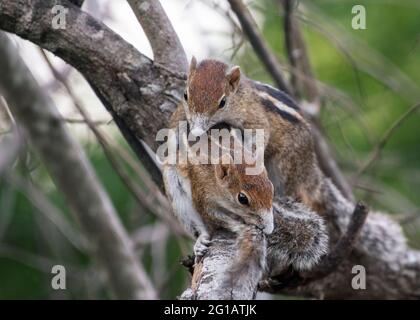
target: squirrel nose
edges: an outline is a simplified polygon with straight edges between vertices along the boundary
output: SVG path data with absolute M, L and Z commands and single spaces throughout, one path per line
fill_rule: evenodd
M 198 137 L 202 135 L 205 131 L 201 128 L 199 127 L 193 127 L 191 130 L 191 134 L 196 137 Z

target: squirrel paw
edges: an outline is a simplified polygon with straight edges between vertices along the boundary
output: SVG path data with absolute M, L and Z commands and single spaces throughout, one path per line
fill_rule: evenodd
M 195 244 L 194 246 L 195 262 L 196 264 L 201 261 L 201 260 L 206 253 L 207 253 L 208 249 L 211 244 L 210 236 L 206 233 L 202 233 L 197 239 Z

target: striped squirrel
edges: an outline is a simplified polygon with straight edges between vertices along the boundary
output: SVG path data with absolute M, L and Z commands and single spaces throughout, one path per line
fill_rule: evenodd
M 212 233 L 221 228 L 238 234 L 238 240 L 243 239 L 244 243 L 247 242 L 245 234 L 253 235 L 254 231 L 248 232 L 253 228 L 269 235 L 274 228 L 272 208 L 272 202 L 274 190 L 271 182 L 268 178 L 265 168 L 258 174 L 251 175 L 246 173 L 247 168 L 253 166 L 256 162 L 247 163 L 244 159 L 239 163 L 234 163 L 232 141 L 236 138 L 228 131 L 229 141 L 228 152 L 223 154 L 218 161 L 206 164 L 201 164 L 199 157 L 213 156 L 205 153 L 194 155 L 185 162 L 178 162 L 174 164 L 164 163 L 163 174 L 166 192 L 176 214 L 186 229 L 197 238 L 194 250 L 197 261 L 205 254 L 209 246 Z M 216 145 L 216 148 L 221 149 L 221 145 L 209 136 L 208 141 L 209 145 Z M 189 147 L 186 135 L 182 135 L 180 143 L 185 143 Z M 240 254 L 248 256 L 247 252 L 251 254 L 252 250 L 245 250 Z M 241 152 L 249 152 L 244 148 Z M 176 114 L 172 121 L 176 121 Z
M 286 94 L 270 86 L 251 80 L 242 75 L 238 65 L 230 68 L 225 63 L 215 60 L 207 59 L 198 64 L 193 56 L 190 65 L 186 88 L 183 99 L 175 113 L 175 117 L 178 121 L 187 119 L 193 135 L 199 136 L 216 125 L 223 123 L 235 128 L 244 129 L 264 129 L 265 156 L 265 164 L 269 177 L 275 186 L 275 194 L 279 196 L 289 196 L 306 205 L 316 212 L 322 213 L 325 207 L 322 194 L 323 176 L 318 166 L 314 150 L 310 126 L 305 120 L 295 102 Z

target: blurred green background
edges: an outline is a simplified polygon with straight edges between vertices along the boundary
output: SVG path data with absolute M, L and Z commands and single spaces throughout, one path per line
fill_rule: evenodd
M 353 1 L 314 0 L 301 2 L 298 14 L 315 76 L 319 81 L 323 99 L 321 119 L 325 134 L 334 150 L 338 163 L 352 183 L 357 198 L 366 200 L 373 208 L 388 212 L 401 222 L 412 246 L 420 249 L 420 119 L 420 111 L 413 114 L 393 134 L 372 166 L 357 179 L 353 178 L 385 131 L 411 106 L 420 99 L 420 4 L 418 0 L 385 1 L 360 1 L 356 3 L 365 5 L 367 13 L 367 30 L 352 30 L 351 25 Z M 20 158 L 14 169 L 13 177 L 2 178 L 0 184 L 0 299 L 39 299 L 60 298 L 67 299 L 112 298 L 103 286 L 103 275 L 84 251 L 80 249 L 46 217 L 43 206 L 34 202 L 27 189 L 32 187 L 34 192 L 45 196 L 45 202 L 54 205 L 76 237 L 82 237 L 78 225 L 35 154 L 28 152 Z M 188 284 L 188 272 L 178 262 L 185 252 L 181 252 L 178 240 L 167 230 L 163 237 L 149 243 L 138 242 L 138 252 L 148 269 L 153 281 L 159 283 L 161 298 L 175 298 Z M 154 220 L 129 192 L 105 157 L 102 150 L 92 137 L 80 139 L 98 175 L 112 199 L 128 231 L 134 234 L 144 228 L 162 227 L 160 222 Z M 260 24 L 263 34 L 283 65 L 287 68 L 284 44 L 283 17 L 276 0 L 247 1 Z M 268 83 L 273 83 L 250 46 L 246 42 L 233 57 L 233 61 L 241 66 L 249 77 Z M 55 264 L 65 265 L 67 270 L 67 291 L 51 290 L 51 267 Z M 228 60 L 233 50 L 222 50 L 219 54 Z M 118 141 L 128 149 L 120 137 Z M 105 129 L 113 127 L 110 123 Z

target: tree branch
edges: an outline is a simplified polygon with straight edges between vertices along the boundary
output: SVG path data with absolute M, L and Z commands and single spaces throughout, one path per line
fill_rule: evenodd
M 401 126 L 403 122 L 409 118 L 420 106 L 420 102 L 412 106 L 406 111 L 388 128 L 372 151 L 365 163 L 359 169 L 355 175 L 353 179 L 355 181 L 376 161 L 389 139 L 395 131 L 397 129 Z
M 18 156 L 22 148 L 23 144 L 22 138 L 18 129 L 15 125 L 14 125 L 11 133 L 11 137 L 6 137 L 1 141 L 0 146 L 1 153 L 0 154 L 0 175 L 4 173 L 11 166 Z
M 154 57 L 154 62 L 172 71 L 181 74 L 185 74 L 187 70 L 188 64 L 185 53 L 177 34 L 158 0 L 127 0 L 131 7 L 148 38 L 151 45 Z
M 72 225 L 67 221 L 62 211 L 51 202 L 46 195 L 44 195 L 38 186 L 35 186 L 24 179 L 15 173 L 10 173 L 5 175 L 5 180 L 14 187 L 20 190 L 33 205 L 41 213 L 50 221 L 54 224 L 61 233 L 73 246 L 82 252 L 86 252 L 89 247 L 89 243 L 83 235 L 76 231 Z
M 309 103 L 311 107 L 303 108 L 312 115 L 318 114 L 320 109 L 320 98 L 317 86 L 312 71 L 304 40 L 300 31 L 299 25 L 294 15 L 294 7 L 296 2 L 293 0 L 280 0 L 284 9 L 284 29 L 287 54 L 289 62 L 294 70 L 291 74 L 291 80 L 294 96 L 301 100 L 306 99 Z
M 274 54 L 265 42 L 257 30 L 255 21 L 253 20 L 252 16 L 241 0 L 228 0 L 233 10 L 237 16 L 245 33 L 254 49 L 265 66 L 268 73 L 270 74 L 277 84 L 278 88 L 290 94 L 291 94 L 291 90 L 287 86 L 283 88 L 285 84 L 278 83 L 280 79 L 284 82 L 281 72 L 281 68 Z M 351 187 L 339 169 L 332 155 L 328 144 L 318 128 L 318 124 L 311 120 L 307 113 L 307 117 L 312 123 L 312 129 L 314 136 L 314 141 L 315 149 L 320 166 L 323 172 L 329 177 L 330 177 L 344 195 L 350 200 L 354 200 Z
M 277 87 L 290 95 L 291 91 L 283 76 L 282 71 L 273 52 L 269 48 L 268 44 L 264 40 L 260 34 L 253 18 L 247 7 L 243 3 L 241 0 L 228 0 L 232 9 L 235 13 L 240 23 L 245 34 L 248 38 L 254 49 L 261 61 L 269 71 L 275 82 Z
M 4 33 L 0 33 L 0 89 L 17 121 L 22 125 L 26 136 L 36 148 L 58 187 L 63 193 L 66 199 L 91 241 L 93 253 L 97 255 L 108 275 L 110 285 L 118 298 L 155 298 L 156 294 L 148 277 L 136 258 L 129 238 L 125 232 L 109 198 L 98 181 L 81 147 L 71 138 L 62 122 L 56 120 L 59 114 L 51 100 L 45 96 L 19 56 L 9 39 Z

